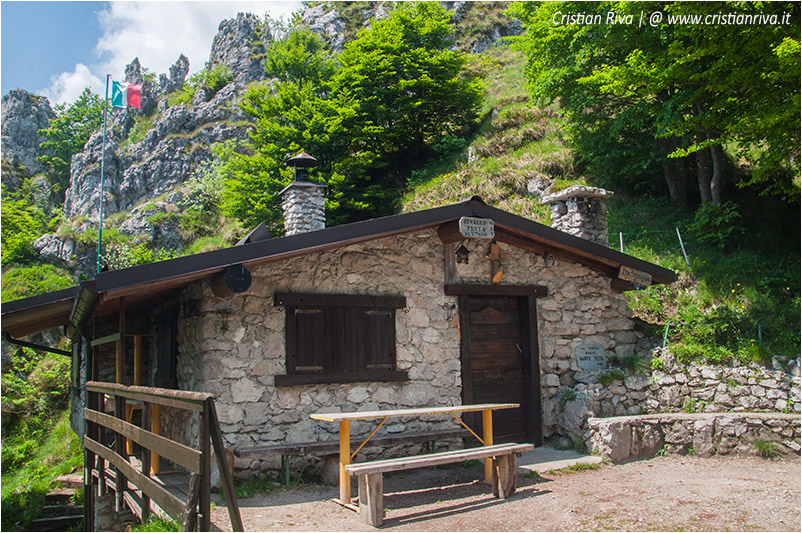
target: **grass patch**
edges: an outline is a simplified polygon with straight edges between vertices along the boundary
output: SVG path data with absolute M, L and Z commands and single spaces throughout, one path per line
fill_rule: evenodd
M 549 470 L 548 474 L 552 475 L 556 475 L 571 474 L 594 470 L 599 469 L 602 465 L 599 463 L 579 463 L 564 468 L 553 470 Z
M 234 492 L 237 498 L 249 498 L 257 494 L 267 495 L 271 493 L 273 489 L 274 483 L 273 479 L 265 473 L 260 473 L 250 477 L 243 482 L 235 486 Z
M 754 442 L 753 444 L 758 455 L 761 457 L 768 459 L 772 459 L 778 456 L 780 452 L 775 443 L 758 438 Z
M 623 380 L 624 376 L 623 371 L 616 369 L 610 369 L 599 375 L 598 378 L 599 383 L 606 387 L 618 380 Z
M 149 519 L 146 522 L 138 524 L 129 524 L 130 531 L 135 532 L 177 532 L 181 531 L 181 525 L 174 520 L 161 518 L 155 515 L 151 515 Z

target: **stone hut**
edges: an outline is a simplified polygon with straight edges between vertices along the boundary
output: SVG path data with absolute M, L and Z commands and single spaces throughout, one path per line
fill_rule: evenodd
M 520 408 L 497 412 L 495 441 L 541 442 L 562 432 L 555 411 L 561 389 L 574 385 L 579 374 L 608 356 L 633 354 L 637 337 L 623 291 L 634 289 L 632 272 L 640 283 L 672 283 L 675 273 L 596 243 L 489 206 L 476 196 L 456 204 L 312 231 L 287 231 L 288 236 L 270 239 L 256 232 L 234 247 L 103 273 L 73 289 L 3 304 L 2 330 L 17 337 L 62 324 L 73 337 L 74 427 L 81 432 L 81 385 L 88 380 L 115 381 L 115 350 L 91 349 L 91 339 L 113 334 L 124 323 L 126 332 L 143 336 L 142 376 L 135 376 L 129 362 L 121 382 L 213 393 L 227 447 L 335 441 L 337 428 L 309 419 L 313 412 L 369 410 L 476 403 L 515 402 Z M 390 422 L 378 433 L 447 431 L 456 423 L 447 417 Z M 178 425 L 165 408 L 161 428 L 184 433 L 191 443 L 198 428 Z M 351 427 L 354 435 L 369 433 L 372 428 L 358 422 Z M 255 467 L 245 459 L 237 461 L 237 468 Z M 87 370 L 87 358 L 97 361 Z

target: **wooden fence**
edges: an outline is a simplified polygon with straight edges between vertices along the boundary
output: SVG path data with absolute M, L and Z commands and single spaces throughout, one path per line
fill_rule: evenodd
M 211 448 L 216 456 L 233 531 L 244 531 L 241 520 L 215 408 L 213 394 L 91 381 L 87 383 L 86 432 L 84 438 L 85 468 L 85 530 L 94 532 L 95 496 L 115 490 L 117 510 L 126 506 L 144 521 L 150 516 L 152 503 L 181 524 L 183 531 L 193 531 L 197 526 L 202 531 L 210 531 L 211 483 Z M 179 409 L 198 415 L 198 448 L 192 448 L 158 434 L 159 406 Z M 159 470 L 162 457 L 185 471 L 167 473 Z M 141 427 L 130 423 L 133 406 L 142 408 Z M 105 397 L 114 397 L 114 415 L 104 412 Z M 139 456 L 135 452 L 134 443 L 139 445 Z

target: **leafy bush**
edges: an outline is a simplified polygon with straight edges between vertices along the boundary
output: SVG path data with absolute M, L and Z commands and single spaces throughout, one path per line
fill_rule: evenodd
M 736 242 L 744 233 L 744 228 L 740 225 L 741 219 L 737 206 L 734 202 L 730 201 L 718 206 L 708 203 L 702 204 L 695 213 L 693 221 L 688 227 L 697 237 L 700 241 L 717 247 L 722 250 Z
M 47 224 L 47 217 L 35 204 L 32 197 L 19 192 L 13 195 L 8 193 L 3 185 L 2 192 L 2 208 L 0 228 L 2 247 L 2 265 L 6 266 L 15 263 L 22 263 L 34 259 L 38 256 L 31 243 L 42 234 Z
M 206 68 L 194 74 L 187 79 L 181 89 L 175 91 L 168 95 L 168 106 L 178 105 L 184 103 L 188 105 L 192 103 L 195 93 L 199 88 L 205 91 L 206 101 L 210 100 L 221 89 L 233 81 L 233 76 L 224 65 L 218 65 L 210 69 Z
M 147 133 L 152 129 L 156 119 L 156 115 L 149 116 L 139 115 L 134 115 L 134 125 L 131 129 L 126 140 L 120 144 L 123 147 L 143 141 Z

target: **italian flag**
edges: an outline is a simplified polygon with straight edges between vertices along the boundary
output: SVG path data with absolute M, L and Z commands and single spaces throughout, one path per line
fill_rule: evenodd
M 137 84 L 131 84 L 127 82 L 120 82 L 112 81 L 112 95 L 111 106 L 124 108 L 127 106 L 132 106 L 141 109 L 141 85 Z

